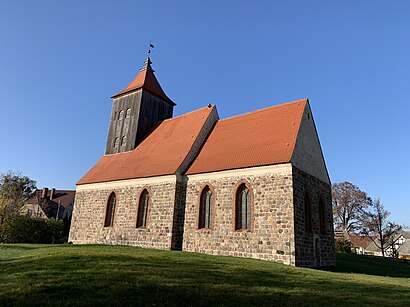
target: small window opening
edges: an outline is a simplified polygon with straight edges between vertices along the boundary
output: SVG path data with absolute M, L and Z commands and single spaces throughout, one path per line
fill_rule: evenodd
M 319 213 L 320 231 L 323 234 L 327 233 L 326 232 L 326 217 L 325 206 L 324 202 L 322 198 L 320 198 L 319 205 Z
M 126 144 L 126 140 L 127 140 L 126 136 L 123 136 L 121 140 L 121 146 L 125 146 Z
M 122 120 L 124 117 L 124 112 L 122 109 L 120 112 L 119 110 L 118 120 Z
M 312 211 L 310 199 L 308 194 L 306 191 L 304 199 L 304 209 L 305 227 L 305 231 L 308 232 L 312 232 Z

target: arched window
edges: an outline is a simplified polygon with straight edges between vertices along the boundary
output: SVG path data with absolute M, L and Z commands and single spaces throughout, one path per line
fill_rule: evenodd
M 212 192 L 208 185 L 203 190 L 201 194 L 200 202 L 199 215 L 199 220 L 198 227 L 199 229 L 206 228 L 211 228 L 212 226 L 212 205 L 213 207 L 212 198 Z
M 145 188 L 144 191 L 141 193 L 138 206 L 137 219 L 136 227 L 139 228 L 145 228 L 147 223 L 148 208 L 149 202 L 149 194 L 148 192 Z
M 114 140 L 114 148 L 117 148 L 119 144 L 119 139 L 117 136 Z
M 116 204 L 116 196 L 114 192 L 112 192 L 109 197 L 108 200 L 106 209 L 106 213 L 105 218 L 104 227 L 109 227 L 113 226 L 114 217 Z
M 126 141 L 127 137 L 125 136 L 123 136 L 121 140 L 121 146 L 125 146 L 126 145 Z
M 118 115 L 118 119 L 120 120 L 123 119 L 124 115 L 124 111 L 122 110 L 120 110 Z
M 320 232 L 323 234 L 327 233 L 326 232 L 326 222 L 325 205 L 323 200 L 320 196 L 319 205 L 319 214 Z
M 126 118 L 130 118 L 131 116 L 131 110 L 129 107 L 126 111 Z
M 251 194 L 247 186 L 243 183 L 238 188 L 236 193 L 235 216 L 235 230 L 247 230 L 251 229 Z
M 312 232 L 312 211 L 310 199 L 308 194 L 306 191 L 304 199 L 304 211 L 305 227 L 305 231 L 310 232 Z

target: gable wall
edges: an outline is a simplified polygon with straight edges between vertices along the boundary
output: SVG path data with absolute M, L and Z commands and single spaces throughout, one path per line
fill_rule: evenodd
M 158 177 L 126 180 L 103 183 L 89 184 L 77 186 L 75 202 L 70 232 L 69 241 L 80 244 L 126 244 L 149 248 L 166 249 L 171 249 L 171 243 L 176 185 L 176 177 L 173 175 Z M 145 229 L 136 229 L 137 205 L 139 201 L 139 196 L 144 188 L 148 188 L 150 198 L 147 225 Z M 117 202 L 113 227 L 104 227 L 105 212 L 108 198 L 112 191 L 116 192 Z
M 309 103 L 307 102 L 301 122 L 300 127 L 295 146 L 291 161 L 294 166 L 314 176 L 324 182 L 330 185 L 330 181 L 326 167 L 320 144 Z
M 184 251 L 198 252 L 217 255 L 227 255 L 272 260 L 283 263 L 294 265 L 293 205 L 292 174 L 292 168 L 290 164 L 268 166 L 193 175 L 187 176 L 186 200 L 183 247 Z M 239 184 L 245 180 L 250 184 L 253 190 L 253 229 L 249 231 L 234 231 L 233 226 L 234 195 Z M 209 184 L 214 193 L 213 220 L 213 228 L 208 230 L 198 230 L 198 214 L 200 194 L 206 184 Z

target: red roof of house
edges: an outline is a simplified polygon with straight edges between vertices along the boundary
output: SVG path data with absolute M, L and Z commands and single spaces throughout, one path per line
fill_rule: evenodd
M 144 67 L 140 71 L 139 73 L 129 85 L 125 89 L 111 97 L 115 98 L 127 93 L 131 92 L 135 90 L 143 88 L 152 94 L 157 96 L 171 104 L 174 105 L 176 104 L 169 98 L 168 98 L 155 76 L 152 68 L 150 59 L 148 58 L 145 63 Z
M 103 156 L 76 184 L 82 184 L 102 182 L 117 180 L 148 177 L 175 174 L 178 169 L 187 156 L 199 134 L 207 118 L 215 107 L 204 108 L 173 118 L 165 120 L 158 125 L 134 150 L 122 153 Z
M 52 199 L 50 199 L 52 191 L 49 188 L 47 195 L 44 195 L 48 201 L 58 203 L 65 208 L 70 204 L 73 204 L 74 202 L 75 195 L 76 191 L 74 190 L 55 190 L 54 194 Z M 30 197 L 27 201 L 27 203 L 32 204 L 38 204 L 39 198 L 39 197 L 43 195 L 43 189 L 37 189 Z
M 77 192 L 74 190 L 55 190 L 52 198 L 51 199 L 52 194 L 52 190 L 50 188 L 47 192 L 47 195 L 43 195 L 43 189 L 37 189 L 30 197 L 27 201 L 28 204 L 36 204 L 40 206 L 45 215 L 49 218 L 56 218 L 58 213 L 58 218 L 62 218 L 64 215 L 64 210 L 67 209 L 68 205 L 74 205 L 75 193 Z
M 366 236 L 359 236 L 353 235 L 349 237 L 350 242 L 352 243 L 353 247 L 360 247 L 365 248 L 369 246 L 369 244 L 373 242 L 371 238 Z
M 186 173 L 191 174 L 233 169 L 256 166 L 270 165 L 290 162 L 294 149 L 303 113 L 308 100 L 304 99 L 272 107 L 218 121 L 197 157 Z

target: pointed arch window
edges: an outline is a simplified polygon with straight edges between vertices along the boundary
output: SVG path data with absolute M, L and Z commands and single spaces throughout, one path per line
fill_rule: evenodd
M 212 191 L 209 186 L 206 186 L 202 191 L 200 198 L 199 219 L 198 227 L 199 229 L 208 228 L 212 228 L 212 224 L 213 198 Z
M 140 196 L 138 207 L 136 228 L 145 228 L 147 224 L 148 207 L 149 203 L 149 195 L 148 190 L 144 189 Z
M 130 118 L 131 116 L 131 108 L 128 108 L 126 111 L 126 115 L 125 116 L 126 118 Z
M 104 224 L 104 227 L 112 227 L 113 225 L 115 211 L 116 203 L 116 196 L 114 192 L 112 192 L 109 197 L 108 200 L 106 208 L 106 212 Z
M 325 234 L 326 232 L 326 220 L 325 205 L 323 200 L 321 196 L 319 202 L 319 217 L 320 229 L 320 233 Z
M 305 193 L 304 202 L 304 211 L 305 227 L 305 231 L 308 232 L 312 232 L 312 210 L 310 198 L 307 192 Z
M 251 219 L 252 215 L 251 208 L 251 193 L 249 189 L 244 182 L 238 188 L 236 192 L 235 209 L 235 230 L 251 230 Z

